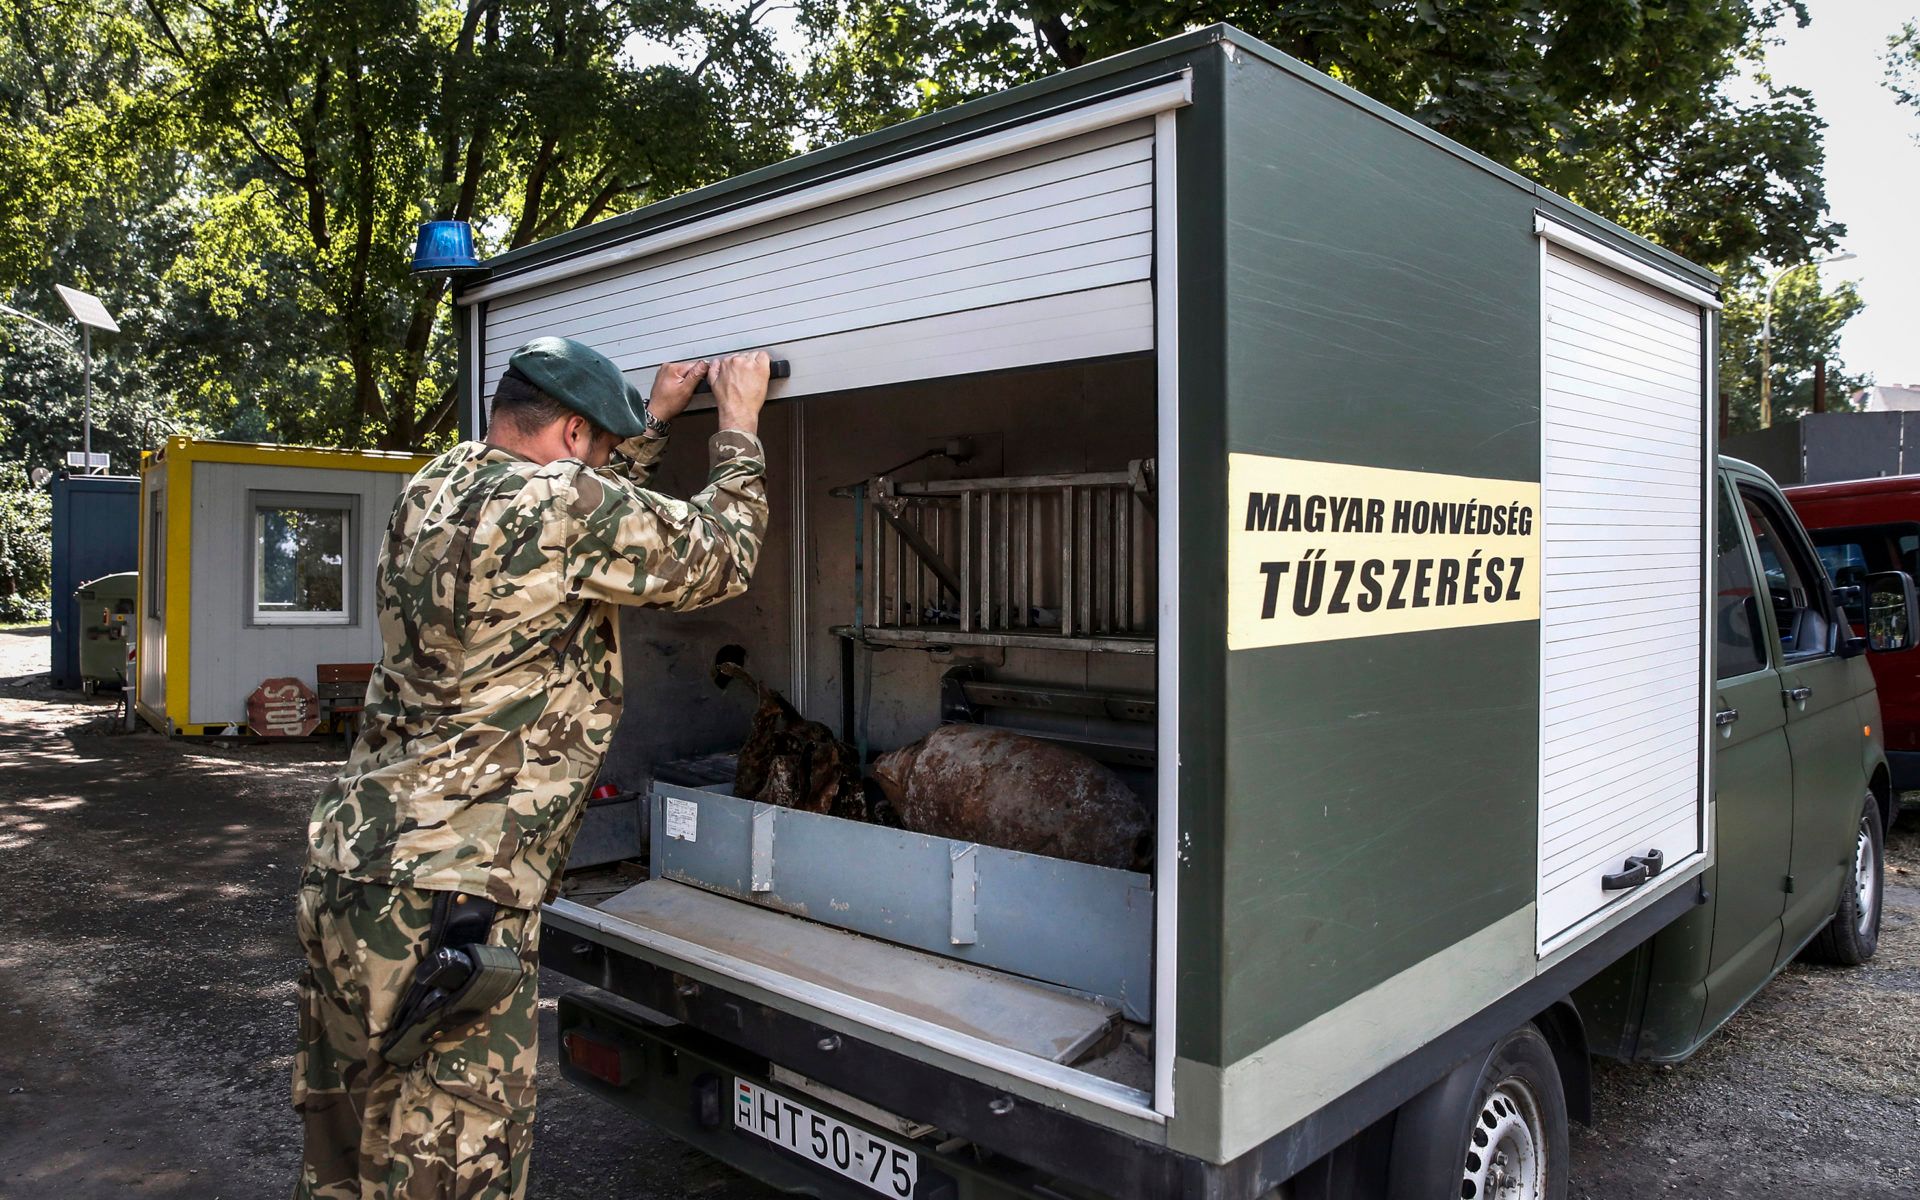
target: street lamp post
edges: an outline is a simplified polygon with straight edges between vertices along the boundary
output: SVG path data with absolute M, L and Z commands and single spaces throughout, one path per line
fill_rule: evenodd
M 94 470 L 91 452 L 91 370 L 90 335 L 93 328 L 119 333 L 119 328 L 97 296 L 62 285 L 56 285 L 56 290 L 81 328 L 84 403 L 83 414 L 83 460 L 89 473 Z
M 1772 415 L 1771 396 L 1771 366 L 1770 343 L 1771 317 L 1775 292 L 1780 281 L 1793 272 L 1826 264 L 1848 261 L 1857 258 L 1857 253 L 1844 252 L 1783 268 L 1772 276 L 1766 289 L 1763 313 L 1763 324 L 1761 344 L 1762 362 L 1760 409 L 1760 425 L 1762 429 L 1770 428 Z
M 92 474 L 91 441 L 91 365 L 90 334 L 93 327 L 119 333 L 119 327 L 96 296 L 62 285 L 56 285 L 56 290 L 81 328 L 81 353 L 83 369 L 83 461 L 87 472 Z M 0 303 L 0 314 L 26 321 L 52 334 L 71 350 L 75 340 L 63 330 L 33 315 Z

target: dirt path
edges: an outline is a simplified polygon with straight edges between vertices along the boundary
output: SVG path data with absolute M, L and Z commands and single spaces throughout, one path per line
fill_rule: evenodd
M 101 1200 L 131 1196 L 245 1200 L 286 1195 L 297 1163 L 299 1131 L 285 1098 L 293 1032 L 290 902 L 310 798 L 334 768 L 331 748 L 296 746 L 219 750 L 109 732 L 113 704 L 47 691 L 42 678 L 48 646 L 44 633 L 0 633 L 0 1196 Z M 1690 1062 L 1671 1069 L 1599 1064 L 1596 1128 L 1574 1132 L 1574 1198 L 1885 1196 L 1920 1195 L 1920 856 L 1920 810 L 1891 844 L 1887 924 L 1878 961 L 1861 972 L 1792 967 Z M 536 1200 L 697 1197 L 707 1200 L 763 1200 L 773 1194 L 563 1083 L 552 1066 L 551 998 L 569 983 L 548 973 L 540 1117 L 531 1191 Z
M 1603 1200 L 1649 1197 L 1743 1198 L 1842 1197 L 1851 1200 L 1920 1196 L 1920 808 L 1910 805 L 1889 841 L 1886 899 L 1878 955 L 1863 968 L 1841 969 L 1793 964 L 1744 1007 L 1688 1062 L 1670 1067 L 1596 1062 L 1595 1128 L 1574 1132 L 1574 1196 Z
M 44 679 L 17 679 L 47 669 L 46 636 L 0 633 L 0 1197 L 118 1200 L 126 1196 L 248 1200 L 289 1195 L 299 1156 L 299 1128 L 286 1099 L 294 1028 L 293 981 L 299 954 L 291 932 L 291 900 L 311 798 L 336 766 L 332 747 L 192 748 L 151 734 L 110 734 L 115 703 L 46 690 Z M 531 1195 L 538 1200 L 699 1197 L 711 1200 L 760 1200 L 772 1193 L 561 1081 L 546 1054 Z M 545 975 L 543 1051 L 553 1046 L 552 999 L 570 981 Z

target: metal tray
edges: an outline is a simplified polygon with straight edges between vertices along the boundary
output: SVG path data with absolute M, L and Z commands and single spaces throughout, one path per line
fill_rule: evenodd
M 773 909 L 982 966 L 1003 970 L 1112 1002 L 1132 1021 L 1150 1020 L 1153 895 L 1150 875 L 1081 864 L 752 802 L 728 795 L 723 787 L 698 788 L 655 782 L 651 802 L 651 873 Z

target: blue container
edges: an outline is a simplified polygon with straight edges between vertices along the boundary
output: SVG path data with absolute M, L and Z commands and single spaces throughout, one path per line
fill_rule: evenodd
M 415 274 L 447 273 L 478 270 L 480 265 L 476 257 L 471 225 L 464 220 L 427 221 L 419 227 L 418 239 L 411 268 Z
M 73 689 L 81 686 L 79 647 L 83 625 L 73 593 L 82 583 L 112 574 L 138 570 L 138 479 L 106 476 L 56 477 L 51 486 L 53 502 L 52 523 L 51 604 L 52 622 L 51 673 L 54 687 Z

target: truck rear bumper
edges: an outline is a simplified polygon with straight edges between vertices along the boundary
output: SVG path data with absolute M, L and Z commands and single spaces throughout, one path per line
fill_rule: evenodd
M 874 1200 L 884 1194 L 861 1186 L 733 1127 L 729 1098 L 737 1081 L 744 1080 L 780 1092 L 780 1084 L 770 1082 L 767 1062 L 687 1026 L 657 1024 L 612 1002 L 575 995 L 561 998 L 558 1005 L 562 1073 L 575 1084 L 661 1128 L 706 1153 L 782 1191 L 812 1195 L 828 1200 Z M 943 1153 L 926 1141 L 915 1142 L 837 1110 L 832 1116 L 897 1144 L 908 1144 L 919 1156 L 919 1180 L 913 1192 L 914 1200 L 1040 1200 L 1045 1194 L 1023 1185 L 1037 1182 L 1034 1172 L 986 1154 L 983 1162 L 971 1146 L 956 1146 Z M 605 1079 L 573 1063 L 565 1047 L 570 1034 L 586 1033 L 597 1045 L 619 1047 L 619 1080 Z M 796 1098 L 817 1109 L 819 1100 L 801 1096 Z
M 1130 1136 L 1061 1109 L 1010 1095 L 1000 1088 L 932 1065 L 700 981 L 631 954 L 615 952 L 557 920 L 542 932 L 542 964 L 684 1024 L 665 1028 L 707 1039 L 694 1049 L 714 1060 L 742 1064 L 747 1078 L 756 1082 L 775 1063 L 908 1119 L 928 1124 L 1022 1165 L 1027 1177 L 1064 1179 L 1117 1200 L 1162 1200 L 1182 1196 L 1226 1197 L 1240 1193 L 1228 1185 L 1229 1171 Z M 770 1146 L 736 1154 L 730 1129 L 715 1156 L 784 1187 L 752 1165 L 763 1155 L 780 1155 Z M 839 1184 L 802 1161 L 791 1164 L 811 1180 L 806 1190 L 827 1197 Z M 656 1122 L 680 1134 L 672 1118 Z M 687 1139 L 705 1148 L 708 1135 Z M 610 1097 L 631 1108 L 631 1098 Z M 1029 1194 L 980 1192 L 980 1196 Z

